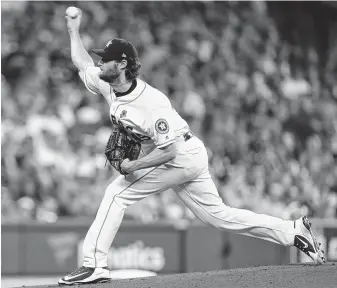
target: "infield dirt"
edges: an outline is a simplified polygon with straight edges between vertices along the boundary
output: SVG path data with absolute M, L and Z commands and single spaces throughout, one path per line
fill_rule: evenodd
M 142 278 L 122 280 L 115 280 L 111 283 L 84 285 L 77 286 L 75 285 L 69 287 L 94 288 L 173 288 L 231 288 L 256 287 L 305 288 L 322 288 L 337 287 L 337 263 L 334 262 L 321 266 L 310 264 L 298 264 L 282 266 L 266 266 L 216 271 L 192 273 L 188 273 Z M 46 286 L 28 286 L 43 288 L 68 287 L 67 286 L 50 285 Z

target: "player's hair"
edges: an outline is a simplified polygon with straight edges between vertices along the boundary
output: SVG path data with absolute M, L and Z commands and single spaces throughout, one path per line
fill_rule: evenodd
M 136 79 L 139 74 L 139 71 L 142 65 L 141 64 L 139 59 L 137 58 L 133 59 L 135 60 L 128 61 L 128 62 L 125 73 L 126 78 L 128 81 L 132 81 L 132 80 Z

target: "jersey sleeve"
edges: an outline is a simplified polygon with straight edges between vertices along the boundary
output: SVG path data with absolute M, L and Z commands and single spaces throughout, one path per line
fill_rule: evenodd
M 99 75 L 100 69 L 97 67 L 91 66 L 87 66 L 84 70 L 79 72 L 79 75 L 81 79 L 85 85 L 88 90 L 89 91 L 94 94 L 100 94 L 99 85 Z
M 151 137 L 157 147 L 158 148 L 162 148 L 171 144 L 175 142 L 175 131 L 173 123 L 172 110 L 173 109 L 161 109 L 154 112 L 152 117 L 151 130 Z

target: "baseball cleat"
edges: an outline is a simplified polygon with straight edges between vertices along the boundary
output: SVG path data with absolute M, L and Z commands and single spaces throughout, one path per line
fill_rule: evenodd
M 75 271 L 64 277 L 59 279 L 58 284 L 61 285 L 85 284 L 100 283 L 110 282 L 111 280 L 110 272 L 108 268 L 108 267 L 99 268 L 95 268 L 82 266 L 80 268 Z
M 324 255 L 324 251 L 320 249 L 321 243 L 318 243 L 315 237 L 311 228 L 311 224 L 306 216 L 294 221 L 294 227 L 298 233 L 295 237 L 294 242 L 294 246 L 296 247 L 307 255 L 317 264 L 323 264 L 327 261 Z

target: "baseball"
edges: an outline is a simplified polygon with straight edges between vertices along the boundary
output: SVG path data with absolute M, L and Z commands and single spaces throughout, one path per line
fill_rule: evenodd
M 66 15 L 72 18 L 76 18 L 77 17 L 79 13 L 79 9 L 75 7 L 71 6 L 67 8 L 66 11 Z

